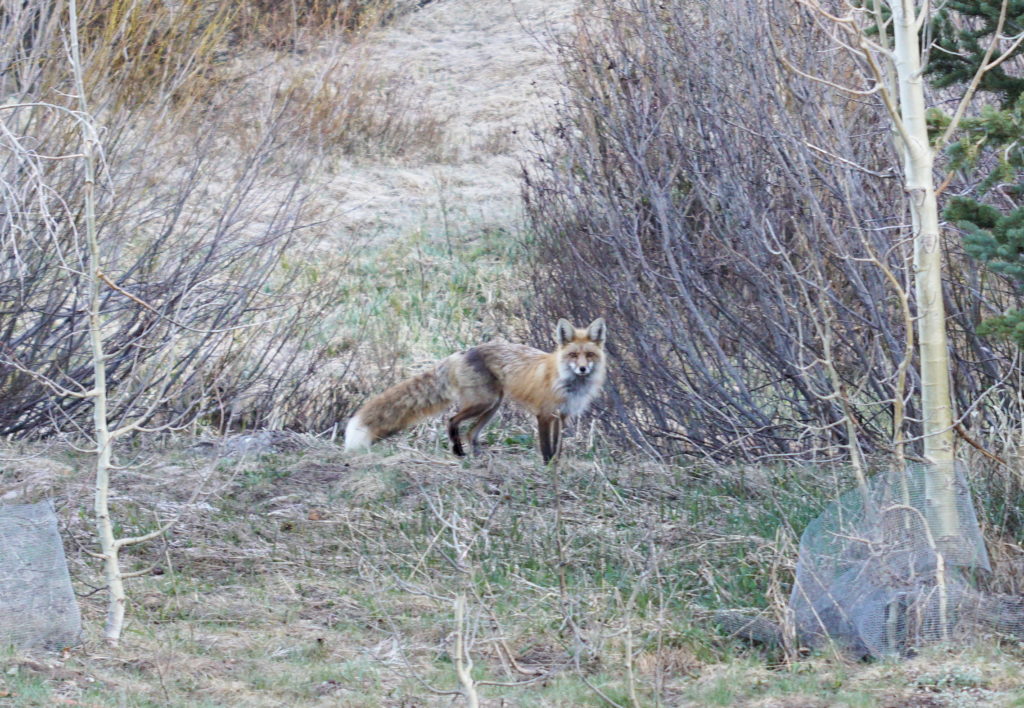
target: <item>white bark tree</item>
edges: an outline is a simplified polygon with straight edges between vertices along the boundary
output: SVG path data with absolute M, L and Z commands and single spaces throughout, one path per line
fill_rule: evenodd
M 924 456 L 934 468 L 927 478 L 927 501 L 933 533 L 939 539 L 953 538 L 958 534 L 959 524 L 954 494 L 954 440 L 946 318 L 942 289 L 943 255 L 934 178 L 934 148 L 930 145 L 926 121 L 926 106 L 919 37 L 922 24 L 928 19 L 929 4 L 917 9 L 913 0 L 895 0 L 891 5 L 893 24 L 893 52 L 891 56 L 898 88 L 898 107 L 892 105 L 891 96 L 887 97 L 903 155 L 905 188 L 909 196 L 915 258 L 915 285 L 922 389 L 921 400 Z M 871 49 L 862 33 L 861 46 L 866 53 Z
M 148 533 L 133 537 L 116 538 L 109 505 L 110 473 L 113 467 L 112 444 L 117 437 L 138 429 L 138 425 L 133 423 L 111 430 L 108 418 L 108 393 L 101 307 L 101 294 L 106 282 L 102 269 L 100 245 L 96 225 L 96 168 L 100 151 L 99 137 L 89 110 L 79 47 L 77 1 L 69 0 L 68 44 L 78 105 L 77 123 L 81 132 L 82 150 L 80 155 L 85 172 L 83 196 L 85 241 L 87 254 L 86 269 L 82 276 L 88 281 L 88 327 L 94 378 L 94 388 L 84 394 L 91 400 L 93 408 L 95 465 L 94 512 L 100 551 L 97 557 L 102 560 L 107 593 L 107 607 L 103 638 L 110 645 L 117 645 L 123 630 L 127 599 L 123 580 L 141 573 L 124 573 L 121 568 L 120 551 L 126 547 L 142 543 L 162 535 L 176 522 L 177 517 Z
M 879 95 L 889 113 L 903 164 L 904 187 L 908 195 L 914 248 L 914 284 L 918 349 L 920 361 L 923 454 L 930 466 L 926 484 L 928 519 L 937 547 L 941 550 L 960 535 L 955 493 L 954 416 L 950 386 L 950 361 L 942 283 L 944 257 L 934 173 L 936 153 L 946 145 L 966 111 L 983 74 L 1005 60 L 1020 39 L 994 59 L 1000 38 L 999 29 L 973 81 L 960 99 L 950 124 L 938 140 L 930 143 L 926 118 L 927 108 L 923 60 L 929 49 L 920 40 L 935 8 L 928 0 L 889 0 L 871 5 L 844 3 L 844 15 L 831 12 L 816 0 L 797 0 L 812 9 L 835 28 L 837 43 L 854 54 L 854 59 L 866 67 L 870 86 L 865 90 L 848 89 L 853 93 Z M 1008 6 L 1003 0 L 1000 28 Z

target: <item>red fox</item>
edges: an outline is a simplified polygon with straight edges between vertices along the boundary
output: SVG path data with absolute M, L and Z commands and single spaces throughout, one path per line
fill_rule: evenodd
M 565 319 L 560 319 L 555 329 L 557 348 L 550 354 L 525 345 L 494 341 L 451 355 L 437 363 L 431 370 L 401 382 L 367 401 L 348 422 L 345 433 L 345 450 L 367 448 L 374 442 L 397 432 L 428 416 L 438 414 L 454 403 L 458 410 L 446 425 L 453 452 L 459 456 L 465 455 L 458 427 L 465 420 L 476 418 L 469 432 L 473 454 L 480 453 L 479 436 L 484 426 L 492 419 L 506 395 L 537 417 L 540 451 L 546 464 L 559 452 L 562 423 L 565 418 L 580 415 L 600 390 L 606 375 L 604 348 L 606 328 L 603 318 L 597 318 L 586 329 L 577 329 Z

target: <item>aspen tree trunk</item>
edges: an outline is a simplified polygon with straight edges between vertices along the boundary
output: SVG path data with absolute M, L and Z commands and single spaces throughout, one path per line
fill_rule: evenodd
M 120 637 L 124 621 L 126 597 L 119 560 L 119 546 L 115 538 L 109 508 L 109 478 L 112 451 L 107 418 L 107 395 L 105 361 L 101 331 L 100 305 L 99 250 L 95 231 L 93 150 L 87 146 L 85 160 L 88 165 L 84 187 L 86 196 L 86 235 L 89 252 L 89 323 L 94 373 L 93 402 L 96 452 L 94 510 L 108 596 L 108 604 L 104 632 L 106 643 L 116 645 Z
M 93 403 L 96 453 L 94 510 L 108 596 L 108 605 L 104 633 L 105 641 L 111 645 L 117 645 L 123 628 L 126 598 L 118 554 L 121 546 L 115 538 L 109 510 L 109 479 L 112 452 L 107 410 L 106 360 L 102 341 L 100 255 L 96 225 L 95 200 L 95 170 L 98 140 L 88 109 L 83 78 L 77 28 L 77 0 L 69 0 L 69 41 L 72 65 L 80 113 L 79 120 L 83 138 L 85 238 L 88 252 L 86 277 L 88 278 L 89 337 L 94 373 L 94 386 L 90 396 Z
M 895 62 L 899 95 L 899 108 L 904 130 L 901 134 L 907 192 L 910 198 L 914 243 L 918 333 L 921 365 L 924 454 L 931 466 L 926 483 L 928 519 L 937 546 L 941 551 L 959 532 L 959 522 L 954 493 L 954 454 L 952 409 L 949 378 L 949 358 L 941 277 L 943 258 L 939 228 L 938 210 L 933 178 L 934 151 L 929 143 L 925 118 L 924 82 L 920 61 L 919 28 L 913 0 L 894 0 L 892 4 Z

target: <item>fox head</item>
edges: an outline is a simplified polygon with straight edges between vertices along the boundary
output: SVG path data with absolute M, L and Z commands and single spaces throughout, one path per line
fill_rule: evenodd
M 596 319 L 585 329 L 577 329 L 567 320 L 563 318 L 558 321 L 556 328 L 556 341 L 560 367 L 572 375 L 579 377 L 588 376 L 603 365 L 603 352 L 606 335 L 606 326 L 603 318 Z

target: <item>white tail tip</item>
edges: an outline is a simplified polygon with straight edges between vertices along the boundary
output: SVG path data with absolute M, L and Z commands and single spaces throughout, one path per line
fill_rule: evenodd
M 348 451 L 368 449 L 373 441 L 370 429 L 364 425 L 357 414 L 350 419 L 346 427 L 345 434 L 345 450 Z

